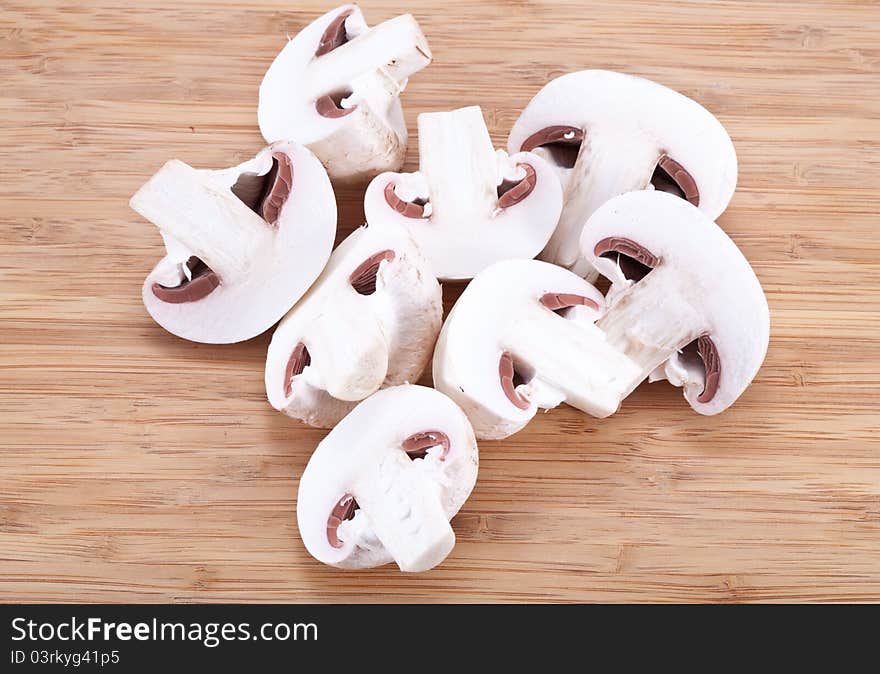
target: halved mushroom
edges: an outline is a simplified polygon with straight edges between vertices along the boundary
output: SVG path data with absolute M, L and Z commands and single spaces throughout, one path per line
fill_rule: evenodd
M 700 208 L 710 221 L 718 218 L 731 199 L 737 180 L 737 159 L 731 139 L 719 121 L 704 107 L 682 94 L 650 80 L 610 71 L 590 70 L 567 74 L 548 83 L 529 103 L 513 127 L 508 140 L 509 152 L 531 151 L 549 159 L 557 169 L 565 191 L 565 203 L 557 229 L 539 258 L 567 267 L 592 280 L 596 275 L 579 254 L 579 236 L 590 215 L 611 197 L 634 190 L 653 189 L 672 193 Z
M 331 428 L 360 401 L 382 387 L 416 381 L 429 361 L 442 320 L 441 289 L 417 246 L 404 228 L 388 223 L 358 229 L 343 241 L 332 254 L 325 270 L 306 295 L 281 321 L 269 345 L 265 374 L 267 396 L 273 407 L 314 426 Z
M 434 386 L 457 402 L 469 418 L 479 439 L 500 439 L 516 433 L 533 418 L 538 408 L 550 409 L 564 402 L 596 416 L 606 416 L 615 412 L 630 378 L 637 375 L 636 366 L 604 340 L 604 334 L 594 324 L 604 309 L 605 301 L 601 293 L 586 281 L 566 269 L 538 260 L 513 260 L 496 263 L 474 278 L 459 298 L 443 325 L 433 359 Z M 601 360 L 603 367 L 594 367 Z
M 455 536 L 449 522 L 470 495 L 478 473 L 478 451 L 473 431 L 465 415 L 449 398 L 432 389 L 411 384 L 382 389 L 357 405 L 318 445 L 301 477 L 297 502 L 297 518 L 301 537 L 310 554 L 323 563 L 342 568 L 369 568 L 395 561 L 403 572 L 426 571 L 443 561 L 454 547 Z
M 609 308 L 597 323 L 609 344 L 638 366 L 627 387 L 626 395 L 648 376 L 653 380 L 666 378 L 675 385 L 683 387 L 686 400 L 699 413 L 709 415 L 723 411 L 741 395 L 754 378 L 766 354 L 769 337 L 769 310 L 761 285 L 738 246 L 714 223 L 690 203 L 663 192 L 632 192 L 612 199 L 595 212 L 582 233 L 581 246 L 585 259 L 613 282 L 608 294 Z
M 306 27 L 283 48 L 266 73 L 259 90 L 258 122 L 263 135 L 269 142 L 290 138 L 309 147 L 323 162 L 333 182 L 363 183 L 382 171 L 398 169 L 403 163 L 406 150 L 407 132 L 399 97 L 409 77 L 431 63 L 431 53 L 421 29 L 411 15 L 401 15 L 370 28 L 357 5 L 344 5 L 327 13 Z
M 562 205 L 561 186 L 550 164 L 534 154 L 518 153 L 508 157 L 505 152 L 494 150 L 479 107 L 473 106 L 449 112 L 423 113 L 418 117 L 420 170 L 412 174 L 387 173 L 377 176 L 368 187 L 364 204 L 367 223 L 398 222 L 407 227 L 426 254 L 438 277 L 442 279 L 469 279 L 494 262 L 504 259 L 533 257 L 544 247 L 556 225 Z
M 188 340 L 207 343 L 232 343 L 249 339 L 268 329 L 303 295 L 322 270 L 332 250 L 336 225 L 336 206 L 333 190 L 324 168 L 308 149 L 289 142 L 278 142 L 259 152 L 255 158 L 225 170 L 197 170 L 178 160 L 168 161 L 130 200 L 131 207 L 159 228 L 166 246 L 166 255 L 147 277 L 143 286 L 143 301 L 150 315 L 166 330 Z

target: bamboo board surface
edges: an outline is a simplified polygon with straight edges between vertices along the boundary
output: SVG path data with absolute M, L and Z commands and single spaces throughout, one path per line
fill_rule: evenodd
M 273 412 L 264 399 L 263 365 L 268 335 L 227 348 L 192 344 L 162 332 L 140 304 L 140 283 L 162 252 L 158 231 L 127 208 L 128 197 L 166 160 L 174 156 L 198 167 L 219 168 L 247 159 L 262 145 L 256 124 L 256 93 L 262 74 L 286 39 L 333 4 L 307 1 L 55 2 L 4 0 L 0 19 L 0 601 L 621 601 L 880 600 L 880 45 L 880 5 L 876 2 L 460 2 L 362 3 L 371 24 L 408 9 L 420 20 L 434 52 L 435 63 L 412 79 L 403 99 L 411 134 L 418 112 L 480 104 L 498 147 L 529 98 L 551 77 L 590 66 L 649 76 L 699 100 L 720 118 L 735 141 L 741 166 L 738 192 L 720 222 L 749 257 L 767 293 L 773 319 L 770 353 L 752 388 L 726 414 L 699 417 L 668 384 L 643 385 L 610 419 L 597 421 L 568 408 L 555 409 L 506 442 L 482 442 L 478 486 L 454 523 L 458 544 L 443 566 L 421 576 L 405 576 L 392 567 L 357 573 L 335 571 L 310 559 L 298 536 L 294 512 L 298 476 L 323 433 Z M 339 191 L 341 234 L 363 221 L 359 191 Z M 446 288 L 447 306 L 459 289 Z M 413 142 L 407 165 L 417 165 Z

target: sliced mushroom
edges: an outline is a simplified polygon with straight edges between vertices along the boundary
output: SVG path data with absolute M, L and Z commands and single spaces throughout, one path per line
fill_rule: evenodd
M 327 13 L 306 27 L 289 41 L 270 66 L 260 86 L 258 116 L 260 130 L 268 142 L 289 138 L 308 146 L 323 162 L 333 182 L 363 183 L 382 171 L 397 170 L 403 164 L 407 141 L 407 132 L 399 97 L 409 77 L 431 63 L 431 53 L 421 29 L 411 15 L 401 15 L 370 28 L 357 5 L 344 5 Z
M 506 153 L 494 150 L 479 107 L 473 106 L 449 112 L 423 113 L 418 117 L 420 170 L 413 174 L 386 173 L 375 178 L 368 188 L 365 198 L 365 212 L 368 223 L 397 222 L 407 227 L 425 252 L 440 279 L 469 279 L 490 264 L 503 259 L 534 257 L 546 244 L 556 225 L 562 203 L 562 189 L 551 165 L 532 153 L 518 153 L 508 157 Z
M 584 257 L 611 281 L 608 310 L 597 323 L 609 344 L 639 366 L 626 387 L 628 393 L 649 375 L 652 380 L 663 378 L 684 389 L 685 398 L 698 413 L 710 415 L 723 411 L 739 397 L 754 378 L 766 354 L 769 337 L 769 310 L 761 285 L 739 248 L 720 228 L 690 203 L 663 192 L 632 192 L 610 200 L 593 214 L 583 231 L 581 245 Z M 639 279 L 628 278 L 622 259 L 633 259 L 649 269 Z
M 265 374 L 267 396 L 273 407 L 314 426 L 332 427 L 360 401 L 382 387 L 417 381 L 429 361 L 442 319 L 441 289 L 419 249 L 405 229 L 392 223 L 357 229 L 334 251 L 325 270 L 303 299 L 282 319 L 269 345 Z
M 369 568 L 395 561 L 403 572 L 427 571 L 443 561 L 454 547 L 455 536 L 449 522 L 470 495 L 478 473 L 478 451 L 473 431 L 464 414 L 450 399 L 433 389 L 412 385 L 402 385 L 381 390 L 358 404 L 318 445 L 301 476 L 297 502 L 297 519 L 301 536 L 308 552 L 320 562 L 342 568 Z
M 548 83 L 531 101 L 515 124 L 508 139 L 509 152 L 530 151 L 548 158 L 556 167 L 565 189 L 565 202 L 557 229 L 539 258 L 570 268 L 592 280 L 596 275 L 579 254 L 579 235 L 590 215 L 609 198 L 634 190 L 652 189 L 668 191 L 697 206 L 712 221 L 724 211 L 733 194 L 737 177 L 737 161 L 733 144 L 723 126 L 708 110 L 685 96 L 650 80 L 610 71 L 590 70 L 567 74 Z
M 166 246 L 166 255 L 147 277 L 143 287 L 143 302 L 154 320 L 171 333 L 193 341 L 209 343 L 233 343 L 251 338 L 268 329 L 302 296 L 321 271 L 330 254 L 336 229 L 336 206 L 333 190 L 324 168 L 309 150 L 293 143 L 278 142 L 258 153 L 255 158 L 227 170 L 197 170 L 178 160 L 169 161 L 130 200 L 131 207 L 159 228 Z
M 475 277 L 459 298 L 443 325 L 433 359 L 434 386 L 457 402 L 469 417 L 479 439 L 500 439 L 517 432 L 533 418 L 538 408 L 550 409 L 564 402 L 596 416 L 606 416 L 616 411 L 630 377 L 636 376 L 636 365 L 605 342 L 602 332 L 594 324 L 604 309 L 604 296 L 586 281 L 566 269 L 537 260 L 514 260 L 495 263 Z M 601 369 L 594 366 L 595 360 L 605 363 Z

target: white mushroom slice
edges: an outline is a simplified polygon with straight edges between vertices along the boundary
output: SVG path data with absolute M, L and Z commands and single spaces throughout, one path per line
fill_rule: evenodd
M 739 397 L 754 378 L 766 354 L 769 337 L 769 310 L 763 290 L 749 263 L 733 241 L 713 222 L 688 202 L 660 192 L 632 192 L 610 200 L 593 214 L 583 232 L 581 243 L 583 257 L 613 282 L 608 295 L 610 306 L 597 325 L 604 332 L 607 342 L 639 366 L 627 389 L 631 390 L 647 377 L 669 379 L 673 384 L 684 387 L 685 398 L 698 413 L 710 415 L 723 411 Z
M 508 151 L 532 151 L 551 160 L 557 168 L 565 191 L 565 203 L 557 229 L 540 258 L 569 268 L 591 279 L 596 276 L 579 255 L 579 235 L 590 215 L 609 198 L 634 190 L 653 189 L 670 192 L 699 207 L 710 221 L 722 214 L 733 194 L 737 178 L 737 159 L 731 139 L 719 121 L 705 108 L 685 96 L 650 80 L 610 71 L 590 70 L 567 74 L 547 83 L 528 105 L 515 124 L 508 139 Z
M 403 163 L 406 150 L 407 132 L 399 97 L 409 77 L 431 63 L 431 53 L 421 29 L 411 15 L 401 15 L 370 28 L 357 5 L 344 5 L 327 13 L 306 27 L 285 46 L 268 69 L 259 90 L 258 122 L 263 135 L 269 142 L 290 138 L 309 147 L 323 162 L 333 182 L 363 183 L 382 171 L 397 170 Z
M 506 153 L 494 150 L 480 108 L 473 106 L 449 112 L 423 113 L 418 117 L 420 169 L 416 174 L 383 174 L 372 180 L 365 197 L 365 213 L 368 224 L 395 221 L 407 227 L 425 252 L 440 279 L 470 279 L 490 264 L 503 259 L 534 257 L 546 244 L 556 225 L 562 205 L 562 190 L 553 168 L 548 162 L 531 153 L 518 153 L 508 157 Z
M 289 142 L 278 142 L 261 151 L 254 159 L 225 170 L 197 170 L 178 160 L 168 161 L 130 200 L 131 207 L 158 227 L 166 244 L 167 254 L 147 277 L 143 286 L 143 302 L 154 320 L 169 332 L 188 340 L 207 343 L 233 343 L 251 338 L 270 328 L 303 295 L 322 270 L 332 250 L 336 225 L 336 205 L 333 190 L 323 166 L 308 149 Z
M 463 412 L 448 398 L 434 389 L 412 385 L 403 385 L 380 390 L 356 406 L 317 447 L 300 479 L 296 515 L 301 536 L 309 553 L 323 563 L 342 568 L 369 568 L 395 561 L 403 572 L 427 571 L 443 561 L 454 547 L 455 536 L 449 522 L 470 495 L 478 473 L 478 451 L 473 431 Z
M 357 229 L 337 247 L 320 277 L 305 296 L 281 321 L 269 345 L 265 374 L 267 395 L 272 407 L 314 426 L 331 428 L 360 401 L 382 387 L 416 381 L 429 361 L 442 320 L 441 289 L 417 246 L 404 228 L 389 223 Z
M 433 366 L 434 386 L 457 402 L 471 421 L 479 439 L 501 439 L 518 431 L 533 418 L 538 408 L 551 408 L 563 402 L 599 417 L 615 413 L 631 378 L 637 375 L 637 366 L 604 340 L 604 334 L 593 324 L 604 308 L 604 296 L 590 284 L 569 270 L 537 260 L 502 261 L 484 270 L 465 289 L 444 323 L 435 351 Z

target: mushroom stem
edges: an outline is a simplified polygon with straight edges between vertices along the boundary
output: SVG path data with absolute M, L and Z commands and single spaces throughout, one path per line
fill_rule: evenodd
M 610 347 L 618 350 L 639 367 L 628 383 L 624 397 L 633 390 L 659 366 L 665 362 L 678 351 L 704 332 L 704 319 L 701 313 L 676 290 L 674 271 L 661 266 L 652 270 L 640 281 L 612 294 L 611 306 L 596 324 L 604 333 Z
M 588 280 L 595 280 L 597 274 L 593 268 L 580 258 L 577 252 L 579 239 L 587 216 L 612 197 L 630 191 L 643 189 L 649 184 L 660 150 L 641 134 L 629 132 L 612 133 L 608 128 L 594 134 L 587 128 L 581 151 L 573 168 L 569 170 L 560 169 L 565 193 L 565 200 L 558 226 L 539 258 L 571 269 Z M 540 148 L 536 148 L 535 153 L 542 154 Z
M 178 160 L 170 160 L 129 201 L 133 209 L 157 225 L 163 234 L 206 263 L 219 277 L 222 283 L 246 278 L 254 260 L 265 259 L 272 246 L 273 234 L 271 227 L 242 201 L 225 199 L 225 192 L 229 187 L 222 184 L 210 184 L 200 179 L 199 171 Z
M 425 37 L 411 14 L 398 16 L 373 27 L 362 35 L 315 59 L 308 70 L 307 89 L 315 99 L 328 91 L 347 88 L 354 73 L 363 73 L 382 69 L 402 87 L 409 76 L 417 72 L 430 63 L 431 53 Z
M 640 371 L 639 366 L 608 341 L 602 331 L 590 321 L 564 318 L 537 305 L 533 314 L 520 320 L 509 334 L 507 350 L 518 360 L 525 362 L 536 374 L 529 382 L 518 388 L 525 397 L 540 406 L 550 400 L 553 406 L 561 400 L 594 416 L 605 417 L 614 413 L 625 395 L 630 382 Z
M 309 144 L 309 148 L 321 159 L 334 182 L 341 184 L 358 184 L 384 170 L 399 168 L 404 162 L 406 147 L 406 128 L 402 118 L 397 119 L 392 112 L 400 90 L 400 85 L 384 71 L 373 71 L 360 76 L 351 83 L 355 109 L 347 117 L 348 123 L 336 126 L 335 130 L 327 136 Z
M 487 214 L 495 210 L 498 199 L 498 160 L 480 109 L 477 105 L 450 111 L 419 114 L 418 119 L 420 170 L 431 187 L 430 199 L 433 218 L 453 219 L 457 217 L 473 219 L 473 214 Z
M 387 452 L 377 465 L 361 474 L 351 489 L 363 516 L 368 519 L 373 531 L 382 544 L 395 560 L 402 571 L 417 572 L 429 569 L 442 561 L 454 547 L 455 536 L 442 505 L 438 483 L 430 477 L 428 465 L 421 461 L 413 462 L 404 450 Z M 346 524 L 339 527 L 344 531 Z
M 345 401 L 359 401 L 378 390 L 385 379 L 389 367 L 387 338 L 376 315 L 363 310 L 356 297 L 344 294 L 334 298 L 334 310 L 320 313 L 310 324 L 308 348 L 313 366 L 304 371 L 306 382 L 317 388 L 325 390 L 334 398 Z M 340 330 L 339 316 L 345 316 L 346 330 Z

